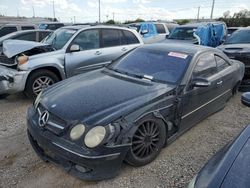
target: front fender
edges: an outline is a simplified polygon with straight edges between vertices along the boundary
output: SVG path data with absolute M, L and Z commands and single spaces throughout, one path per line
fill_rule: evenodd
M 64 79 L 66 78 L 64 62 L 65 62 L 64 59 L 65 54 L 63 53 L 57 53 L 49 52 L 51 53 L 47 53 L 31 56 L 28 61 L 28 62 L 22 65 L 18 66 L 19 69 L 27 71 L 32 72 L 38 69 L 47 68 L 53 68 L 57 70 L 60 74 L 60 76 L 63 80 Z

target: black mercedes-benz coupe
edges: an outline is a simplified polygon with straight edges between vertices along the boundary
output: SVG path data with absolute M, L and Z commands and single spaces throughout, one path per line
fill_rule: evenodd
M 99 180 L 113 177 L 117 175 L 123 161 L 135 166 L 146 165 L 155 159 L 163 147 L 174 140 L 184 132 L 203 119 L 224 107 L 227 100 L 235 93 L 244 73 L 244 64 L 235 60 L 229 60 L 227 56 L 219 50 L 211 48 L 186 44 L 153 44 L 140 47 L 121 57 L 105 68 L 76 76 L 58 83 L 42 92 L 37 98 L 33 106 L 29 108 L 27 117 L 28 129 L 28 136 L 34 149 L 41 158 L 46 161 L 51 161 L 62 166 L 69 172 L 83 179 L 90 180 Z

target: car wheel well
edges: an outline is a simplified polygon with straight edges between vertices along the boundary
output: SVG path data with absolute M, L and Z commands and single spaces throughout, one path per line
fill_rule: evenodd
M 54 75 L 55 73 L 57 77 L 61 80 L 62 80 L 62 77 L 58 69 L 54 67 L 48 66 L 50 67 L 43 67 L 32 70 L 29 74 L 28 79 L 30 76 L 30 74 L 31 76 L 34 72 L 44 70 L 48 70 L 54 73 Z

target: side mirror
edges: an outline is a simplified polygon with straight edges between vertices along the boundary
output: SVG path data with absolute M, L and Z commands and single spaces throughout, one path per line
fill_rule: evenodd
M 242 104 L 246 105 L 246 106 L 250 107 L 250 92 L 246 92 L 242 94 L 241 99 Z
M 70 48 L 70 52 L 75 52 L 80 51 L 80 46 L 76 44 L 73 44 Z
M 195 78 L 194 80 L 193 78 L 192 85 L 194 87 L 208 87 L 212 84 L 206 79 L 202 78 Z
M 141 31 L 141 34 L 144 35 L 148 33 L 149 31 L 146 29 L 145 29 Z

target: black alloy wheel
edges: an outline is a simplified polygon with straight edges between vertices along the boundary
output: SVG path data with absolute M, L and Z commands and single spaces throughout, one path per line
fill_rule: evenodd
M 161 150 L 164 145 L 166 136 L 166 129 L 164 124 L 160 122 L 152 120 L 148 120 L 143 122 L 142 122 L 138 127 L 132 138 L 132 145 L 130 150 L 127 155 L 126 160 L 128 163 L 134 166 L 142 166 L 147 164 L 151 162 L 157 157 Z

